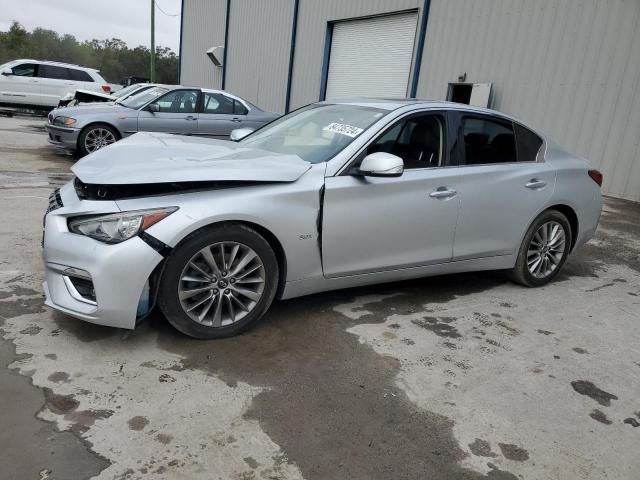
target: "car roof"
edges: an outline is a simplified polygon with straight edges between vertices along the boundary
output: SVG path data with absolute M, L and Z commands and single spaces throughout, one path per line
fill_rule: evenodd
M 409 98 L 377 98 L 356 97 L 352 98 L 340 99 L 335 100 L 331 99 L 319 103 L 338 104 L 343 104 L 374 107 L 389 110 L 393 110 L 412 105 L 419 105 L 428 108 L 433 108 L 458 109 L 468 111 L 475 111 L 485 113 L 503 113 L 485 108 L 472 106 L 471 105 L 445 101 L 428 100 Z
M 544 135 L 528 126 L 527 124 L 517 118 L 502 112 L 496 110 L 459 103 L 454 102 L 430 100 L 407 98 L 375 98 L 358 97 L 334 100 L 327 100 L 318 103 L 329 104 L 340 104 L 369 107 L 382 109 L 390 111 L 409 106 L 420 106 L 430 109 L 450 109 L 466 112 L 487 114 L 503 118 L 520 124 L 533 131 L 540 136 L 544 138 Z
M 173 89 L 178 88 L 181 86 L 168 84 L 152 83 L 145 83 L 139 82 L 141 83 L 137 83 L 129 85 L 130 86 L 138 86 L 143 87 L 141 86 L 160 87 L 165 87 Z M 127 87 L 123 87 L 123 88 L 127 88 L 128 86 Z
M 94 68 L 82 66 L 80 65 L 60 62 L 50 61 L 45 60 L 25 59 L 17 59 L 10 62 L 11 63 L 22 62 L 26 62 L 42 64 L 57 66 L 64 67 L 81 68 L 81 69 L 93 71 L 98 72 L 98 70 Z

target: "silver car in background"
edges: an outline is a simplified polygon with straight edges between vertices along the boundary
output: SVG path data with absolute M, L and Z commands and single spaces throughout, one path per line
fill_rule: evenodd
M 46 126 L 50 143 L 68 150 L 77 151 L 83 156 L 137 132 L 159 132 L 217 138 L 228 138 L 232 130 L 242 127 L 256 129 L 278 117 L 278 114 L 263 111 L 254 105 L 238 97 L 220 90 L 180 87 L 173 88 L 157 86 L 115 103 L 90 105 L 55 109 L 49 113 Z
M 571 252 L 585 243 L 595 232 L 601 212 L 600 173 L 513 118 L 494 111 L 449 103 L 364 99 L 313 104 L 281 118 L 236 142 L 151 133 L 136 135 L 81 159 L 72 169 L 78 178 L 51 195 L 44 231 L 45 293 L 48 306 L 89 322 L 131 329 L 157 304 L 172 325 L 185 334 L 202 339 L 237 335 L 260 319 L 276 297 L 286 299 L 328 290 L 448 273 L 481 270 L 506 270 L 516 282 L 531 287 L 544 286 L 557 275 Z

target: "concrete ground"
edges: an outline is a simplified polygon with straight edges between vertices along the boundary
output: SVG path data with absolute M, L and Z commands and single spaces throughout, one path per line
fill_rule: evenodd
M 245 335 L 222 341 L 195 341 L 179 335 L 157 314 L 132 332 L 93 326 L 44 309 L 41 291 L 42 271 L 40 260 L 41 221 L 50 190 L 68 180 L 72 158 L 55 154 L 46 144 L 41 119 L 0 119 L 0 334 L 0 461 L 3 478 L 20 479 L 317 479 L 637 479 L 639 475 L 640 399 L 640 205 L 608 198 L 598 236 L 571 258 L 557 282 L 542 289 L 527 289 L 514 285 L 497 273 L 455 275 L 330 293 L 276 303 L 262 323 Z

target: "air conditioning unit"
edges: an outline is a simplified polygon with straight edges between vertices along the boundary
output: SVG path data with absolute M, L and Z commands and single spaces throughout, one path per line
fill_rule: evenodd
M 209 58 L 214 64 L 215 66 L 219 67 L 223 66 L 224 52 L 224 46 L 215 46 L 217 47 L 212 47 L 207 50 L 206 54 Z

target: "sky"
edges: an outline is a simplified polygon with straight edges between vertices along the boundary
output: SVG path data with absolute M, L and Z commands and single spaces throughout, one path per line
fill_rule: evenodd
M 14 19 L 30 31 L 37 27 L 53 30 L 61 34 L 73 34 L 79 41 L 95 39 L 118 38 L 124 41 L 131 47 L 141 45 L 150 46 L 150 0 L 0 0 L 0 31 L 7 31 Z M 155 18 L 156 26 L 156 45 L 169 47 L 177 54 L 179 49 L 181 0 L 155 0 L 157 5 Z M 162 13 L 159 8 L 168 14 L 177 16 L 168 16 Z

